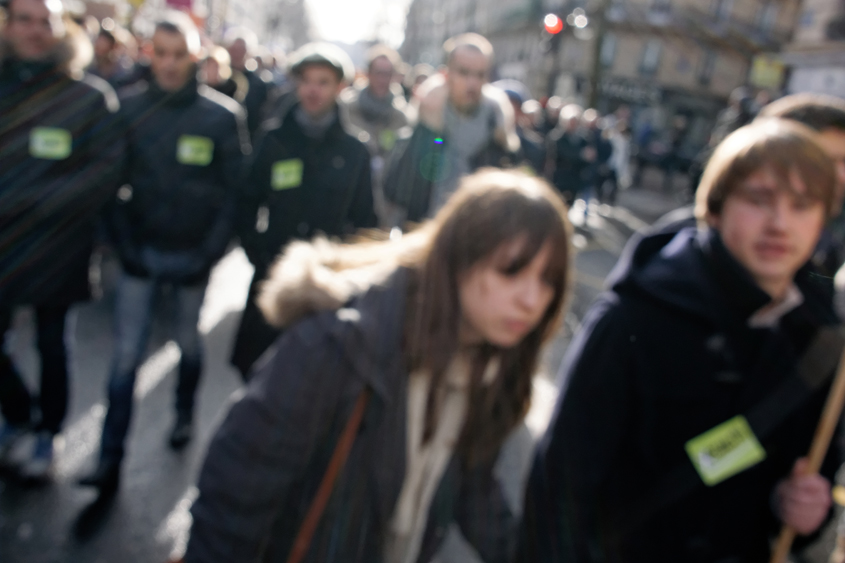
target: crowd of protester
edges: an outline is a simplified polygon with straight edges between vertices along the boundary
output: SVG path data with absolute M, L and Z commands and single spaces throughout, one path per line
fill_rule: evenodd
M 175 339 L 181 352 L 169 447 L 180 450 L 194 437 L 195 399 L 205 366 L 198 321 L 212 267 L 236 243 L 255 269 L 230 357 L 245 384 L 211 441 L 201 473 L 185 562 L 288 561 L 292 551 L 307 561 L 430 561 L 454 521 L 484 561 L 647 561 L 756 562 L 768 559 L 770 538 L 783 523 L 800 533 L 799 546 L 811 541 L 831 516 L 831 484 L 841 461 L 840 447 L 831 448 L 819 472 L 807 468 L 807 453 L 842 346 L 832 280 L 845 260 L 845 100 L 797 94 L 769 103 L 738 91 L 720 117 L 700 158 L 694 206 L 680 209 L 632 239 L 571 344 L 560 370 L 560 403 L 535 453 L 521 516 L 506 500 L 494 468 L 504 440 L 526 417 L 542 348 L 555 334 L 571 290 L 572 245 L 569 207 L 582 200 L 585 220 L 593 202 L 615 204 L 620 191 L 643 182 L 628 107 L 607 115 L 555 97 L 539 102 L 518 80 L 491 81 L 493 48 L 483 36 L 468 32 L 445 42 L 443 67 L 409 66 L 385 45 L 372 48 L 359 72 L 342 48 L 313 42 L 284 57 L 261 50 L 252 31 L 234 28 L 216 45 L 182 12 L 163 13 L 149 37 L 139 37 L 111 21 L 78 25 L 56 0 L 11 0 L 5 3 L 0 49 L 0 333 L 5 342 L 17 307 L 34 307 L 41 375 L 38 393 L 29 390 L 6 348 L 0 351 L 0 463 L 28 481 L 47 481 L 68 407 L 68 320 L 72 306 L 90 298 L 89 269 L 94 247 L 108 247 L 121 265 L 114 300 L 114 348 L 106 393 L 108 401 L 96 461 L 77 482 L 108 495 L 118 492 L 133 408 L 136 376 L 146 354 L 156 302 L 166 285 L 173 297 Z M 675 115 L 668 129 L 665 186 L 679 173 L 686 119 Z M 31 450 L 21 453 L 22 437 L 35 435 Z M 365 242 L 339 242 L 363 231 Z

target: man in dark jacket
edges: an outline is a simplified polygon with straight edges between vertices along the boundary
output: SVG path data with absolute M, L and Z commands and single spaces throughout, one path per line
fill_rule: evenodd
M 776 117 L 794 120 L 806 125 L 817 131 L 820 143 L 834 162 L 837 173 L 837 189 L 829 223 L 824 230 L 812 260 L 817 269 L 822 275 L 833 277 L 845 261 L 845 214 L 842 209 L 845 198 L 845 99 L 818 94 L 802 93 L 784 97 L 763 108 L 759 115 L 761 118 Z
M 181 350 L 176 401 L 176 422 L 169 440 L 173 448 L 183 447 L 191 438 L 195 394 L 202 369 L 202 348 L 197 323 L 211 266 L 222 256 L 231 238 L 242 157 L 249 147 L 241 108 L 233 100 L 197 83 L 195 65 L 199 48 L 199 34 L 187 16 L 174 14 L 156 25 L 152 63 L 154 78 L 145 89 L 125 99 L 121 113 L 126 129 L 127 155 L 124 184 L 109 217 L 113 238 L 124 270 L 117 291 L 115 321 L 116 345 L 108 389 L 109 406 L 104 423 L 98 467 L 79 483 L 112 490 L 116 487 L 132 410 L 135 377 L 146 348 L 157 290 L 163 284 L 172 284 L 176 301 L 176 338 Z
M 256 147 L 239 213 L 239 233 L 243 247 L 256 269 L 234 347 L 232 362 L 246 378 L 252 365 L 275 339 L 279 333 L 267 325 L 254 303 L 259 284 L 266 277 L 269 267 L 285 245 L 294 238 L 310 238 L 318 234 L 341 236 L 352 233 L 357 229 L 375 227 L 377 223 L 373 200 L 369 154 L 365 145 L 344 131 L 338 118 L 337 98 L 354 71 L 348 56 L 338 48 L 323 44 L 308 44 L 295 53 L 291 71 L 296 80 L 298 100 L 287 113 L 265 124 L 266 129 Z
M 833 197 L 833 169 L 806 129 L 782 120 L 741 128 L 714 154 L 699 191 L 697 217 L 709 226 L 656 234 L 633 240 L 610 279 L 612 289 L 594 305 L 561 367 L 562 395 L 554 418 L 538 449 L 526 497 L 523 562 L 749 562 L 768 561 L 769 539 L 784 522 L 806 536 L 818 530 L 830 510 L 830 480 L 837 468 L 838 451 L 831 451 L 820 474 L 805 474 L 807 454 L 842 346 L 825 341 L 837 323 L 830 292 L 807 265 Z
M 551 131 L 548 137 L 547 146 L 546 176 L 559 191 L 569 205 L 573 204 L 576 195 L 582 188 L 582 178 L 586 164 L 583 158 L 584 151 L 587 147 L 587 141 L 580 129 L 583 109 L 575 104 L 571 104 L 564 107 L 560 112 L 560 122 L 559 127 Z
M 260 70 L 256 60 L 251 56 L 257 45 L 257 40 L 254 33 L 249 30 L 235 27 L 226 34 L 226 46 L 230 56 L 230 65 L 236 80 L 244 79 L 248 86 L 242 104 L 247 113 L 247 124 L 250 135 L 254 140 L 264 116 L 265 105 L 270 94 L 271 82 L 267 72 Z
M 0 345 L 11 326 L 13 307 L 34 305 L 41 362 L 41 384 L 38 396 L 40 419 L 35 428 L 38 434 L 33 455 L 21 471 L 30 478 L 46 477 L 53 455 L 53 436 L 61 430 L 68 403 L 68 366 L 64 334 L 68 307 L 89 297 L 88 270 L 94 235 L 95 217 L 114 192 L 116 166 L 120 159 L 122 142 L 116 136 L 114 115 L 118 104 L 113 91 L 103 80 L 81 75 L 88 41 L 83 32 L 63 15 L 60 4 L 41 0 L 14 0 L 8 5 L 7 22 L 0 42 Z M 30 428 L 33 399 L 9 358 L 0 346 L 0 408 L 7 424 L 0 430 L 0 458 L 5 458 L 24 430 Z

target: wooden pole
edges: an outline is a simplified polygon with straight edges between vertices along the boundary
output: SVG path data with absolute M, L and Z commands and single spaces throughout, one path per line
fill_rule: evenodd
M 820 469 L 839 421 L 845 402 L 845 352 L 844 350 L 837 369 L 836 376 L 831 388 L 808 455 L 807 474 L 817 473 Z M 771 563 L 785 563 L 790 552 L 796 533 L 791 527 L 784 525 L 779 536 L 774 550 L 772 554 Z

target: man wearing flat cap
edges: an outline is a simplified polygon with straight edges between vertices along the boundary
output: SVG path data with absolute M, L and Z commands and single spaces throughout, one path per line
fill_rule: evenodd
M 255 272 L 233 351 L 232 362 L 246 379 L 252 365 L 277 337 L 278 332 L 267 325 L 254 302 L 259 284 L 266 277 L 269 268 L 284 246 L 294 239 L 308 239 L 319 234 L 339 238 L 362 228 L 376 227 L 377 223 L 373 200 L 369 152 L 364 144 L 344 131 L 338 119 L 337 97 L 354 75 L 354 66 L 344 51 L 330 44 L 312 43 L 302 47 L 292 57 L 291 74 L 295 80 L 297 100 L 282 114 L 264 123 L 258 137 L 254 158 L 249 168 L 239 212 L 239 234 L 242 246 L 255 268 Z

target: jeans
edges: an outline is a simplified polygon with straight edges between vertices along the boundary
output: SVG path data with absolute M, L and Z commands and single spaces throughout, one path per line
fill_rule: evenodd
M 117 290 L 114 321 L 115 348 L 108 388 L 109 405 L 104 424 L 101 445 L 101 459 L 120 462 L 124 455 L 124 445 L 132 415 L 134 389 L 137 372 L 145 353 L 151 329 L 155 299 L 162 283 L 158 280 L 133 277 L 124 273 L 119 281 Z M 179 419 L 190 419 L 194 406 L 195 393 L 199 383 L 202 366 L 203 351 L 198 326 L 199 315 L 208 280 L 196 286 L 174 285 L 176 341 L 181 350 L 175 406 Z
M 38 404 L 41 415 L 40 421 L 36 427 L 37 431 L 45 430 L 55 434 L 59 433 L 67 412 L 68 400 L 68 383 L 67 350 L 65 332 L 68 306 L 46 307 L 36 306 L 35 310 L 37 329 L 37 345 L 41 360 L 41 377 Z M 5 336 L 11 326 L 12 312 L 11 308 L 0 308 L 0 408 L 7 423 L 17 426 L 27 426 L 31 424 L 31 412 L 33 399 L 5 349 Z

